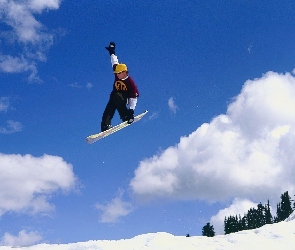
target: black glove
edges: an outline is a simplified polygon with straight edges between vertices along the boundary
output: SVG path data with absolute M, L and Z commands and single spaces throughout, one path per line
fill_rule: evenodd
M 105 47 L 108 51 L 110 55 L 115 54 L 115 43 L 114 42 L 110 42 L 110 43 L 108 47 Z

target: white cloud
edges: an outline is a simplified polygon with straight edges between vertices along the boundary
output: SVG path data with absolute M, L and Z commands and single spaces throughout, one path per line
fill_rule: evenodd
M 4 126 L 0 126 L 0 134 L 11 134 L 16 132 L 20 132 L 21 131 L 23 127 L 21 123 L 16 121 L 10 120 L 7 121 L 7 126 L 3 127 Z M 8 97 L 1 97 L 0 100 L 0 112 L 7 112 L 8 109 L 12 109 L 10 105 L 10 98 Z
M 0 153 L 0 216 L 9 211 L 15 212 L 32 213 L 46 213 L 52 211 L 55 207 L 49 203 L 50 196 L 54 193 L 60 191 L 69 191 L 75 188 L 76 180 L 72 169 L 72 165 L 64 161 L 61 157 L 48 155 L 44 155 L 41 157 L 35 157 L 31 155 L 18 155 L 14 154 L 8 155 Z
M 23 230 L 19 232 L 18 236 L 11 235 L 10 233 L 5 233 L 1 241 L 1 245 L 8 246 L 14 246 L 12 247 L 19 246 L 29 246 L 37 243 L 41 241 L 42 240 L 42 236 L 37 232 L 33 231 L 27 233 L 26 230 Z
M 250 53 L 251 53 L 253 46 L 252 42 L 251 44 L 249 44 L 247 49 L 249 54 Z
M 86 82 L 86 87 L 89 91 L 93 86 L 93 84 L 89 82 L 87 84 Z
M 177 105 L 175 104 L 174 99 L 172 96 L 170 99 L 169 97 L 168 103 L 169 109 L 175 114 L 178 109 Z
M 0 133 L 5 134 L 10 134 L 22 131 L 23 125 L 19 122 L 14 121 L 10 120 L 8 120 L 7 123 L 7 127 L 0 127 Z
M 41 12 L 45 9 L 58 9 L 60 4 L 62 0 L 31 0 L 27 3 L 29 4 L 29 8 L 35 11 L 40 13 Z
M 6 25 L 6 30 L 1 33 L 2 38 L 8 42 L 9 54 L 4 54 L 0 52 L 0 71 L 11 73 L 32 72 L 28 80 L 39 80 L 37 76 L 36 62 L 41 61 L 46 61 L 46 57 L 45 53 L 52 44 L 53 42 L 53 34 L 45 31 L 46 29 L 40 22 L 35 19 L 34 14 L 41 14 L 43 10 L 52 9 L 59 9 L 60 0 L 24 0 L 20 1 L 8 0 L 2 0 L 0 3 L 0 22 L 5 23 Z M 16 46 L 9 46 L 15 42 Z M 14 48 L 19 48 L 15 52 Z
M 247 213 L 250 208 L 255 208 L 257 207 L 257 203 L 253 203 L 252 201 L 245 199 L 240 199 L 236 198 L 231 205 L 227 208 L 220 210 L 216 215 L 212 216 L 210 220 L 210 224 L 214 226 L 214 230 L 216 234 L 216 235 L 220 235 L 224 234 L 224 221 L 225 217 L 233 216 L 237 215 L 241 215 L 241 217 L 242 217 Z
M 105 205 L 97 204 L 96 203 L 95 207 L 100 210 L 104 212 L 101 216 L 100 222 L 105 223 L 112 223 L 117 222 L 118 218 L 124 216 L 128 215 L 133 210 L 132 205 L 131 203 L 122 201 L 123 191 L 120 191 L 118 197 L 117 197 L 113 199 Z
M 37 70 L 34 62 L 30 61 L 22 56 L 18 57 L 14 57 L 9 55 L 0 55 L 0 71 L 6 72 L 9 73 L 19 73 L 27 71 L 31 71 L 31 73 L 29 79 L 31 81 L 35 79 L 37 74 Z
M 73 88 L 82 88 L 82 85 L 78 84 L 80 83 L 75 82 L 68 85 L 69 86 Z
M 179 143 L 175 146 L 171 146 L 159 154 L 141 161 L 130 184 L 133 193 L 141 200 L 152 199 L 202 199 L 210 202 L 223 201 L 238 197 L 259 202 L 272 197 L 277 197 L 286 190 L 293 194 L 295 190 L 295 170 L 294 166 L 295 158 L 294 150 L 295 146 L 295 78 L 290 73 L 282 74 L 269 72 L 262 77 L 245 83 L 241 92 L 229 106 L 226 114 L 222 114 L 216 117 L 209 123 L 204 123 L 195 131 L 188 136 L 181 137 Z
M 159 112 L 153 112 L 148 118 L 149 120 L 153 120 L 158 118 L 159 116 Z
M 6 112 L 8 109 L 10 105 L 9 97 L 1 97 L 0 100 L 0 112 Z
M 89 82 L 84 85 L 85 84 L 81 84 L 77 82 L 72 83 L 67 85 L 73 88 L 80 89 L 81 89 L 85 87 L 89 90 L 91 90 L 93 88 L 93 84 Z

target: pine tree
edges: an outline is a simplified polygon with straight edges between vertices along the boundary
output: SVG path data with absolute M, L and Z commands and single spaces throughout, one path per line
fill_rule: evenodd
M 229 234 L 230 233 L 229 230 L 230 232 L 228 225 L 228 221 L 227 217 L 225 217 L 224 222 L 224 230 L 225 234 Z
M 278 205 L 277 203 L 277 215 L 274 220 L 276 223 L 284 220 L 289 217 L 289 216 L 293 211 L 291 204 L 291 198 L 288 193 L 288 191 L 285 192 L 285 193 L 281 195 L 281 201 Z
M 246 224 L 246 229 L 253 229 L 261 227 L 266 224 L 268 223 L 268 224 L 272 223 L 272 216 L 270 211 L 269 202 L 268 200 L 268 204 L 264 206 L 260 203 L 257 206 L 257 208 L 250 208 L 245 216 Z
M 262 226 L 266 224 L 266 222 L 264 210 L 264 207 L 260 202 L 257 206 L 256 214 L 257 214 L 256 228 L 262 227 Z
M 239 230 L 237 231 L 242 231 L 247 229 L 246 218 L 246 216 L 243 216 L 242 219 L 240 214 L 239 216 L 238 224 L 238 228 Z
M 205 236 L 210 237 L 214 237 L 215 235 L 215 233 L 213 225 L 211 227 L 210 223 L 208 223 L 203 227 L 202 231 L 202 235 Z
M 258 228 L 266 224 L 272 224 L 273 222 L 273 217 L 270 211 L 270 208 L 269 199 L 268 202 L 264 207 L 261 202 L 257 206 L 257 208 L 250 208 L 247 213 L 242 218 L 241 215 L 237 216 L 238 215 L 234 216 L 225 217 L 224 224 L 224 228 L 225 234 L 227 234 L 244 230 L 253 229 Z M 278 210 L 281 215 L 281 209 L 279 204 L 278 206 Z
M 229 234 L 234 232 L 238 232 L 239 230 L 239 225 L 237 215 L 236 217 L 232 216 L 227 217 L 229 218 L 225 218 L 224 227 L 225 230 L 225 234 Z
M 265 224 L 271 224 L 273 223 L 273 219 L 272 215 L 270 211 L 270 208 L 269 199 L 268 202 L 265 206 L 264 208 L 265 212 Z
M 246 217 L 247 223 L 247 229 L 253 229 L 257 228 L 257 219 L 258 221 L 257 213 L 255 208 L 250 208 L 247 213 Z
M 280 203 L 277 204 L 277 208 L 276 217 L 274 219 L 274 223 L 277 223 L 283 220 L 280 219 L 284 216 L 282 216 L 282 211 Z
M 281 197 L 282 201 L 281 203 L 281 207 L 283 215 L 283 220 L 284 220 L 289 217 L 289 216 L 293 211 L 291 204 L 291 198 L 288 193 L 288 191 L 284 193 Z

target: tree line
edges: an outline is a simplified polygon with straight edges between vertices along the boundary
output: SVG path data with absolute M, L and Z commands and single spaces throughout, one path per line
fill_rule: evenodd
M 281 201 L 277 205 L 277 209 L 276 216 L 273 217 L 270 210 L 269 199 L 266 205 L 262 205 L 261 201 L 256 208 L 250 208 L 246 214 L 242 217 L 241 215 L 232 215 L 228 217 L 225 217 L 224 224 L 224 230 L 225 234 L 228 234 L 244 230 L 248 230 L 257 228 L 261 227 L 266 224 L 277 223 L 284 220 L 289 217 L 289 216 L 295 209 L 295 201 L 292 208 L 292 202 L 291 198 L 288 193 L 287 191 L 281 195 Z M 204 236 L 211 237 L 215 236 L 214 227 L 208 223 L 202 228 L 202 235 Z

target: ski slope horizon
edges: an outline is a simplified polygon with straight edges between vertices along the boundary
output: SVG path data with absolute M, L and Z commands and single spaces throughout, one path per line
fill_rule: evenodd
M 23 247 L 16 247 L 4 246 L 0 247 L 0 250 L 18 249 L 21 250 L 78 250 L 82 249 L 85 250 L 112 250 L 116 249 L 121 250 L 142 250 L 146 249 L 157 250 L 178 250 L 182 249 L 189 250 L 193 250 L 197 249 L 204 250 L 247 250 L 251 249 L 256 250 L 260 249 L 277 250 L 290 250 L 294 249 L 295 235 L 295 210 L 286 220 L 278 223 L 264 225 L 262 227 L 250 230 L 246 230 L 226 235 L 210 237 L 202 236 L 192 236 L 188 237 L 184 236 L 175 236 L 171 234 L 163 232 L 143 234 L 134 237 L 130 239 L 112 240 L 104 240 L 81 242 L 65 244 L 38 244 L 33 246 Z

